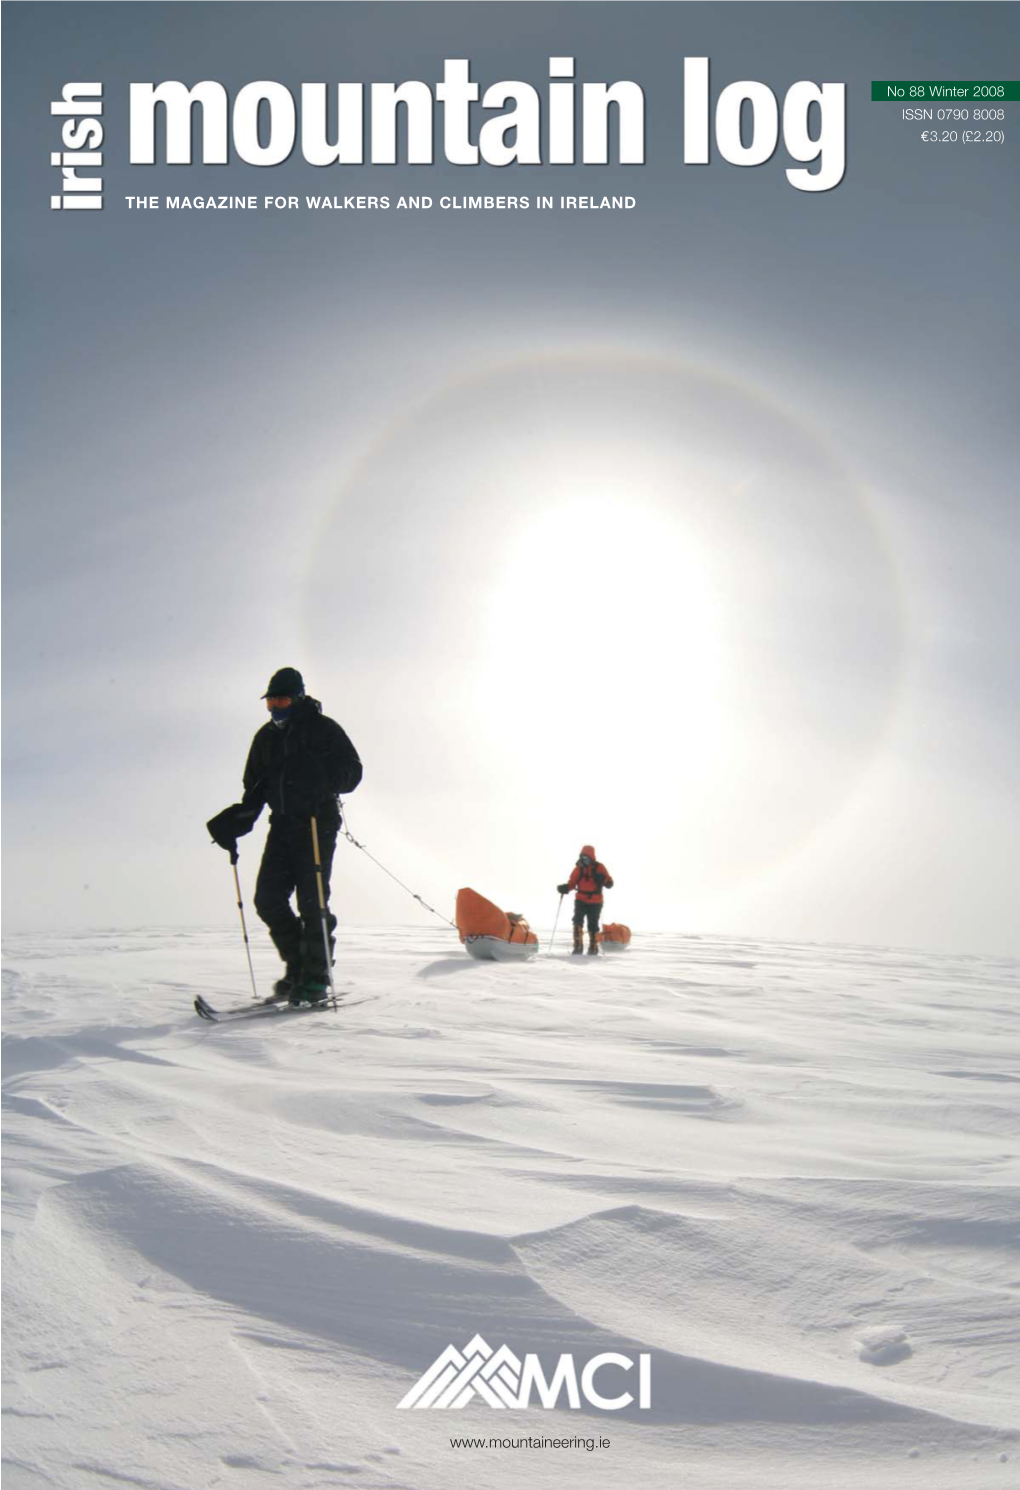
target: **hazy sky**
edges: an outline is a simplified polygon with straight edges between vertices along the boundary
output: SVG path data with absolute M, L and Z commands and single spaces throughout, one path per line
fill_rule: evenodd
M 447 915 L 463 883 L 547 925 L 580 844 L 593 841 L 617 880 L 609 911 L 634 927 L 1020 952 L 1018 883 L 1017 138 L 1020 104 L 1006 104 L 1005 145 L 927 144 L 895 105 L 870 103 L 871 78 L 999 78 L 1020 37 L 1015 8 L 995 5 L 86 4 L 5 6 L 5 849 L 7 926 L 227 923 L 235 914 L 229 868 L 203 823 L 236 796 L 270 672 L 294 664 L 358 746 L 366 768 L 349 820 L 373 853 Z M 278 168 L 127 165 L 127 83 L 212 78 L 224 83 L 440 79 L 444 57 L 468 57 L 481 84 L 522 77 L 542 89 L 551 55 L 575 56 L 579 80 L 635 79 L 646 90 L 647 164 L 629 167 L 308 167 L 298 154 Z M 848 84 L 847 178 L 827 194 L 791 190 L 785 150 L 759 169 L 682 165 L 682 57 L 710 55 L 714 91 L 739 78 Z M 631 193 L 631 212 L 128 212 L 125 194 L 320 193 Z M 53 213 L 49 102 L 66 80 L 105 81 L 106 205 L 102 213 Z M 340 922 L 410 921 L 423 913 L 362 855 L 342 844 L 333 889 Z M 265 824 L 241 846 L 248 902 Z

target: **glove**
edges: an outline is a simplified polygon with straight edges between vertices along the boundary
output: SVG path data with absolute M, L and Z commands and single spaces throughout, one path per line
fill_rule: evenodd
M 206 825 L 211 837 L 216 844 L 230 853 L 232 864 L 237 860 L 237 838 L 251 831 L 258 813 L 239 803 L 230 806 L 209 820 Z
M 557 886 L 557 891 L 562 897 L 569 893 L 569 883 L 564 883 Z

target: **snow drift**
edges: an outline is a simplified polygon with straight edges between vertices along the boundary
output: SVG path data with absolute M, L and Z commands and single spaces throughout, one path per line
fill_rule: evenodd
M 116 1482 L 188 1490 L 225 1485 L 457 1487 L 578 1484 L 720 1487 L 1007 1487 L 1020 1455 L 1017 1144 L 1015 964 L 997 960 L 647 935 L 626 959 L 546 957 L 521 965 L 471 962 L 449 931 L 392 928 L 342 933 L 337 957 L 342 1008 L 287 1020 L 206 1026 L 190 1010 L 193 995 L 236 1003 L 246 970 L 231 932 L 118 932 L 10 939 L 5 976 L 7 1487 L 67 1487 Z M 476 1399 L 458 1412 L 399 1412 L 395 1406 L 442 1351 L 477 1336 L 521 1353 L 652 1352 L 651 1408 L 494 1411 Z M 458 1436 L 607 1438 L 607 1449 L 452 1448 Z M 268 988 L 273 963 L 263 952 L 256 967 Z

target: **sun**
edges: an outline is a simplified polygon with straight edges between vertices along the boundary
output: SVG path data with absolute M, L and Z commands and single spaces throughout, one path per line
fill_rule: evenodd
M 671 915 L 679 899 L 731 894 L 801 850 L 842 809 L 878 752 L 897 692 L 905 631 L 896 570 L 866 494 L 814 433 L 764 395 L 705 369 L 619 349 L 506 361 L 451 383 L 402 416 L 348 474 L 328 522 L 314 537 L 305 621 L 323 665 L 383 723 L 374 746 L 380 783 L 405 817 L 436 841 L 467 841 L 502 874 L 513 859 L 520 876 L 565 840 L 590 841 L 643 870 L 645 896 L 660 894 Z
M 603 775 L 607 757 L 633 758 L 637 745 L 646 773 L 658 775 L 668 761 L 694 778 L 714 768 L 724 731 L 725 653 L 722 598 L 706 543 L 661 505 L 636 498 L 625 480 L 620 486 L 558 492 L 555 501 L 515 531 L 485 604 L 483 635 L 492 670 L 518 669 L 529 678 L 528 698 L 551 756 L 575 756 L 582 771 L 586 769 L 584 740 L 578 740 L 578 718 L 593 719 L 591 764 Z M 640 740 L 634 738 L 634 718 L 641 719 Z

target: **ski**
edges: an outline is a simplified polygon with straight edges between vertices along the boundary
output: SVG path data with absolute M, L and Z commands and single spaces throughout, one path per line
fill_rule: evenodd
M 214 1008 L 203 995 L 197 995 L 195 1003 L 201 1002 L 207 1009 L 211 1010 L 220 1016 L 237 1015 L 275 1006 L 287 1005 L 287 998 L 281 999 L 271 996 L 256 1001 L 249 998 L 245 1002 L 218 1009 Z
M 314 1004 L 291 1005 L 285 1001 L 261 1001 L 218 1010 L 199 994 L 193 1004 L 196 1013 L 202 1018 L 210 1022 L 229 1022 L 250 1018 L 278 1014 L 289 1014 L 307 1012 L 314 1010 L 331 1010 L 333 1006 L 330 1000 Z

